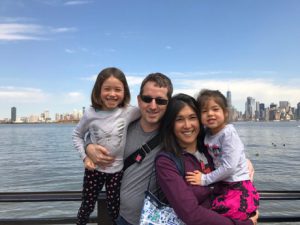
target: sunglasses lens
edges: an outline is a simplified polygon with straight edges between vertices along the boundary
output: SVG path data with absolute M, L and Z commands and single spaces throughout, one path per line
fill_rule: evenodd
M 160 105 L 166 105 L 168 102 L 169 101 L 165 99 L 161 99 L 157 98 L 158 99 L 155 99 L 157 104 Z
M 158 98 L 153 98 L 149 96 L 143 96 L 142 94 L 141 98 L 143 102 L 147 103 L 151 103 L 153 99 L 155 100 L 156 104 L 161 105 L 167 105 L 168 101 L 169 100 Z
M 141 96 L 142 101 L 144 101 L 146 103 L 150 103 L 151 102 L 153 98 L 152 98 L 148 96 Z

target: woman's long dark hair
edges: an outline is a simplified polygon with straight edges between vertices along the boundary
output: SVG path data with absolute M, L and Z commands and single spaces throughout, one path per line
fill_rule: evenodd
M 199 151 L 202 151 L 203 147 L 204 135 L 205 137 L 203 125 L 202 127 L 200 116 L 201 116 L 199 108 L 197 103 L 195 99 L 189 95 L 183 94 L 177 94 L 171 98 L 169 102 L 165 113 L 160 126 L 160 130 L 162 146 L 163 151 L 167 151 L 172 153 L 180 157 L 181 153 L 183 149 L 180 146 L 174 133 L 174 127 L 176 118 L 178 114 L 184 106 L 188 106 L 192 108 L 195 112 L 198 118 L 200 125 L 200 131 L 197 140 L 197 146 Z

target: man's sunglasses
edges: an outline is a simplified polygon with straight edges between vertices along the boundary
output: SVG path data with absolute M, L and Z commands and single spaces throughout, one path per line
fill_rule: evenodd
M 154 99 L 157 105 L 167 105 L 168 101 L 167 99 L 157 98 L 153 98 L 149 96 L 142 95 L 140 96 L 142 101 L 146 103 L 151 103 L 153 99 Z

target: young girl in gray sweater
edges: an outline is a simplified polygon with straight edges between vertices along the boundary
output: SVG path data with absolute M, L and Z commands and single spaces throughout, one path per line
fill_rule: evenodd
M 92 105 L 86 111 L 74 130 L 72 137 L 74 145 L 84 163 L 85 171 L 83 182 L 82 199 L 82 203 L 77 216 L 77 225 L 83 225 L 87 224 L 91 213 L 93 212 L 98 195 L 105 183 L 108 211 L 114 222 L 117 217 L 119 212 L 120 190 L 122 175 L 124 149 L 126 138 L 127 128 L 129 124 L 140 116 L 138 108 L 128 105 L 130 100 L 130 93 L 126 78 L 123 72 L 116 68 L 113 67 L 104 69 L 100 72 L 94 85 L 91 96 Z M 85 135 L 89 132 L 92 143 L 101 145 L 110 151 L 111 156 L 115 156 L 115 160 L 113 164 L 104 168 L 96 166 L 92 161 L 85 153 Z

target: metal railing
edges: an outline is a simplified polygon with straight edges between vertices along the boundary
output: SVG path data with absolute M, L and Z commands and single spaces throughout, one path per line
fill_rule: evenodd
M 8 192 L 0 193 L 0 203 L 9 203 L 32 202 L 53 202 L 64 201 L 62 202 L 71 201 L 81 201 L 81 192 L 77 191 L 64 191 L 62 192 Z M 0 225 L 33 225 L 56 224 L 76 224 L 76 217 L 60 217 L 58 218 L 0 218 Z M 96 216 L 90 218 L 90 223 L 96 223 L 99 225 L 111 225 L 111 220 L 108 215 L 106 207 L 105 194 L 104 192 L 101 192 L 98 198 L 97 205 L 97 212 Z M 300 191 L 259 191 L 260 193 L 261 200 L 290 200 L 300 200 Z M 259 222 L 269 223 L 294 222 L 300 222 L 299 212 L 295 212 L 295 215 L 289 216 L 260 216 Z
M 12 192 L 0 193 L 0 204 L 5 202 L 8 203 L 33 202 L 58 202 L 77 201 L 81 201 L 81 191 L 58 191 L 56 192 Z M 33 225 L 56 224 L 76 224 L 76 218 L 74 217 L 44 218 L 0 218 L 0 225 Z M 98 197 L 97 204 L 97 212 L 96 217 L 90 217 L 89 223 L 95 223 L 99 225 L 108 225 L 112 224 L 107 212 L 105 197 L 105 193 L 101 192 Z

